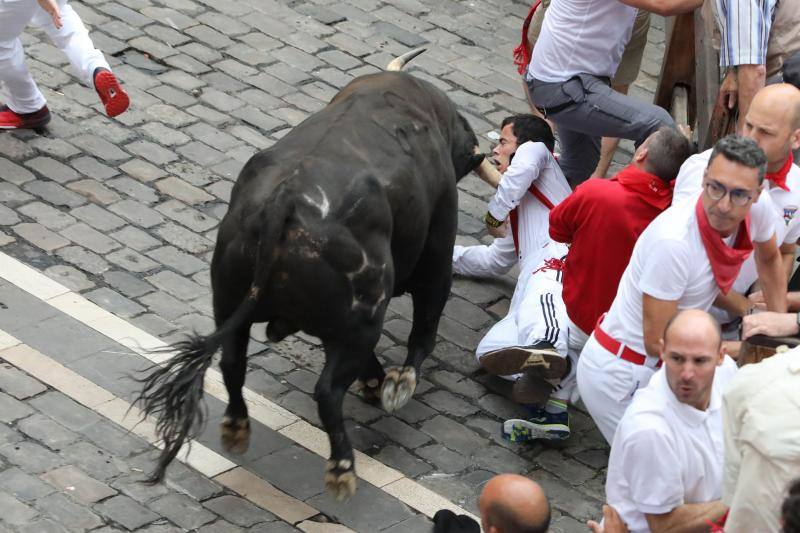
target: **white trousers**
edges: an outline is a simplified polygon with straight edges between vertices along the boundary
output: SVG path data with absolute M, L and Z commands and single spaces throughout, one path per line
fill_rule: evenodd
M 572 359 L 571 373 L 563 379 L 550 397 L 566 401 L 574 401 L 572 397 L 577 388 L 576 378 L 577 360 L 572 357 L 568 348 L 569 322 L 562 296 L 561 274 L 552 270 L 545 270 L 535 274 L 527 273 L 521 274 L 515 293 L 516 302 L 513 301 L 508 315 L 493 326 L 480 342 L 476 350 L 477 360 L 487 352 L 513 346 L 526 346 L 541 341 L 549 342 L 563 356 Z M 510 380 L 518 379 L 520 374 L 503 377 Z
M 617 427 L 636 391 L 646 386 L 656 369 L 643 365 L 637 365 L 616 356 L 601 346 L 592 333 L 583 349 L 578 360 L 577 371 L 577 382 L 579 393 L 590 415 L 608 443 L 612 442 Z
M 96 69 L 102 67 L 110 70 L 108 63 L 101 52 L 95 48 L 82 21 L 66 0 L 58 0 L 63 26 L 57 30 L 49 15 L 40 8 L 35 0 L 0 0 L 0 80 L 4 83 L 8 97 L 6 104 L 15 113 L 30 113 L 39 110 L 46 104 L 46 100 L 39 90 L 28 69 L 21 42 L 19 37 L 27 25 L 31 24 L 42 27 L 56 46 L 66 54 L 76 75 L 89 87 L 93 87 L 93 74 Z

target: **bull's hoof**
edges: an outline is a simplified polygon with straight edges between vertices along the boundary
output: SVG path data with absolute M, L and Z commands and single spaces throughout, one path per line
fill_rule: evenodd
M 248 418 L 237 420 L 225 415 L 220 425 L 221 441 L 224 448 L 229 452 L 238 454 L 242 454 L 246 452 L 249 446 L 250 434 L 250 423 Z
M 355 387 L 357 392 L 367 404 L 378 404 L 381 400 L 381 383 L 379 379 L 375 378 L 370 378 L 366 382 L 360 379 L 356 381 L 356 385 Z
M 331 459 L 326 462 L 324 479 L 326 491 L 338 501 L 343 501 L 353 496 L 356 490 L 356 476 L 352 460 L 344 459 L 337 461 Z
M 394 367 L 388 370 L 384 379 L 381 391 L 381 398 L 384 409 L 388 412 L 392 412 L 404 406 L 411 398 L 416 387 L 416 373 L 413 367 L 404 367 L 400 368 Z

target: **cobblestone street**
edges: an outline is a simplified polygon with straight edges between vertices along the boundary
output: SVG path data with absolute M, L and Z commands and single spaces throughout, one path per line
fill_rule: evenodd
M 585 520 L 598 517 L 603 500 L 608 447 L 586 412 L 573 410 L 571 439 L 557 447 L 512 445 L 500 438 L 501 421 L 524 414 L 507 396 L 506 384 L 479 371 L 472 352 L 485 331 L 506 313 L 516 277 L 493 281 L 456 278 L 439 329 L 439 341 L 410 403 L 392 416 L 350 394 L 344 404 L 348 430 L 356 449 L 400 474 L 390 481 L 360 480 L 358 494 L 346 504 L 337 504 L 323 492 L 323 457 L 286 427 L 321 427 L 312 393 L 324 357 L 316 339 L 300 334 L 277 344 L 267 344 L 264 325 L 253 326 L 246 386 L 288 421 L 285 426 L 255 420 L 250 450 L 243 456 L 228 455 L 219 445 L 218 427 L 225 401 L 208 394 L 209 424 L 197 447 L 222 466 L 205 470 L 196 459 L 172 463 L 166 484 L 148 486 L 139 482 L 152 469 L 153 441 L 102 406 L 129 404 L 138 386 L 129 376 L 149 363 L 139 350 L 59 305 L 59 296 L 91 303 L 168 344 L 193 329 L 208 333 L 213 327 L 208 271 L 217 230 L 238 172 L 251 155 L 271 145 L 315 111 L 355 77 L 382 69 L 393 57 L 420 45 L 428 49 L 405 69 L 444 90 L 457 103 L 488 151 L 488 134 L 507 115 L 529 111 L 511 58 L 529 3 L 506 0 L 76 0 L 72 2 L 131 97 L 131 109 L 112 120 L 104 116 L 95 92 L 76 81 L 63 54 L 37 29 L 23 35 L 28 63 L 55 117 L 45 133 L 0 131 L 0 252 L 40 272 L 67 290 L 43 296 L 40 282 L 22 287 L 4 267 L 14 261 L 0 262 L 0 374 L 0 532 L 121 531 L 279 532 L 290 531 L 428 532 L 432 526 L 425 509 L 400 496 L 400 476 L 477 515 L 476 499 L 484 482 L 500 471 L 526 474 L 541 483 L 552 502 L 554 532 L 586 531 Z M 459 244 L 490 242 L 481 219 L 492 190 L 472 174 L 459 183 Z M 402 363 L 413 314 L 409 296 L 392 300 L 377 353 L 385 363 Z M 663 18 L 654 16 L 641 73 L 630 94 L 652 101 L 664 46 Z M 279 496 L 261 497 L 243 486 L 258 478 Z M 84 400 L 78 382 L 109 396 L 107 403 Z M 631 144 L 623 141 L 614 168 L 629 161 Z M 79 380 L 63 384 L 54 368 Z

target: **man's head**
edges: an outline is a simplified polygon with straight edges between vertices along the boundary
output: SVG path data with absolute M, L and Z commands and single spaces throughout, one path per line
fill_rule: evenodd
M 758 198 L 766 167 L 766 159 L 763 152 L 752 139 L 730 135 L 719 140 L 714 146 L 703 179 L 702 205 L 711 227 L 723 237 L 730 236 L 747 216 L 751 206 Z
M 678 401 L 704 411 L 709 405 L 716 366 L 723 364 L 724 354 L 722 348 L 720 326 L 709 313 L 699 310 L 686 310 L 678 313 L 667 323 L 661 342 L 661 356 L 670 388 Z
M 746 115 L 742 134 L 746 137 L 752 138 L 764 152 L 767 158 L 769 171 L 775 171 L 781 168 L 793 150 L 800 148 L 800 90 L 789 84 L 785 83 L 765 86 L 754 97 Z
M 682 164 L 691 154 L 692 149 L 691 144 L 687 138 L 675 128 L 664 126 L 649 136 L 637 149 L 633 157 L 633 164 L 640 169 L 658 177 L 667 184 L 676 178 Z
M 489 480 L 483 490 L 478 503 L 484 533 L 544 533 L 548 530 L 550 519 L 550 510 L 548 501 L 541 487 L 531 479 L 515 474 L 500 474 Z
M 543 142 L 550 152 L 554 150 L 555 140 L 552 130 L 545 120 L 530 114 L 523 114 L 507 117 L 501 124 L 500 140 L 493 150 L 492 155 L 500 172 L 505 172 L 510 164 L 511 159 L 519 146 L 528 141 Z

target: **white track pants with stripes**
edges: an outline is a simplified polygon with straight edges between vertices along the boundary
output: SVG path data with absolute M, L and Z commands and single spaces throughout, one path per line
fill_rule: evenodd
M 577 366 L 577 359 L 568 354 L 569 321 L 562 296 L 561 271 L 548 269 L 531 274 L 526 272 L 521 275 L 510 306 L 509 314 L 492 327 L 478 345 L 476 352 L 478 358 L 489 351 L 514 346 L 530 345 L 540 341 L 548 341 L 563 356 L 572 358 L 572 370 L 552 394 L 553 398 L 569 401 L 577 388 L 575 377 Z M 517 379 L 519 375 L 505 376 L 512 380 Z

